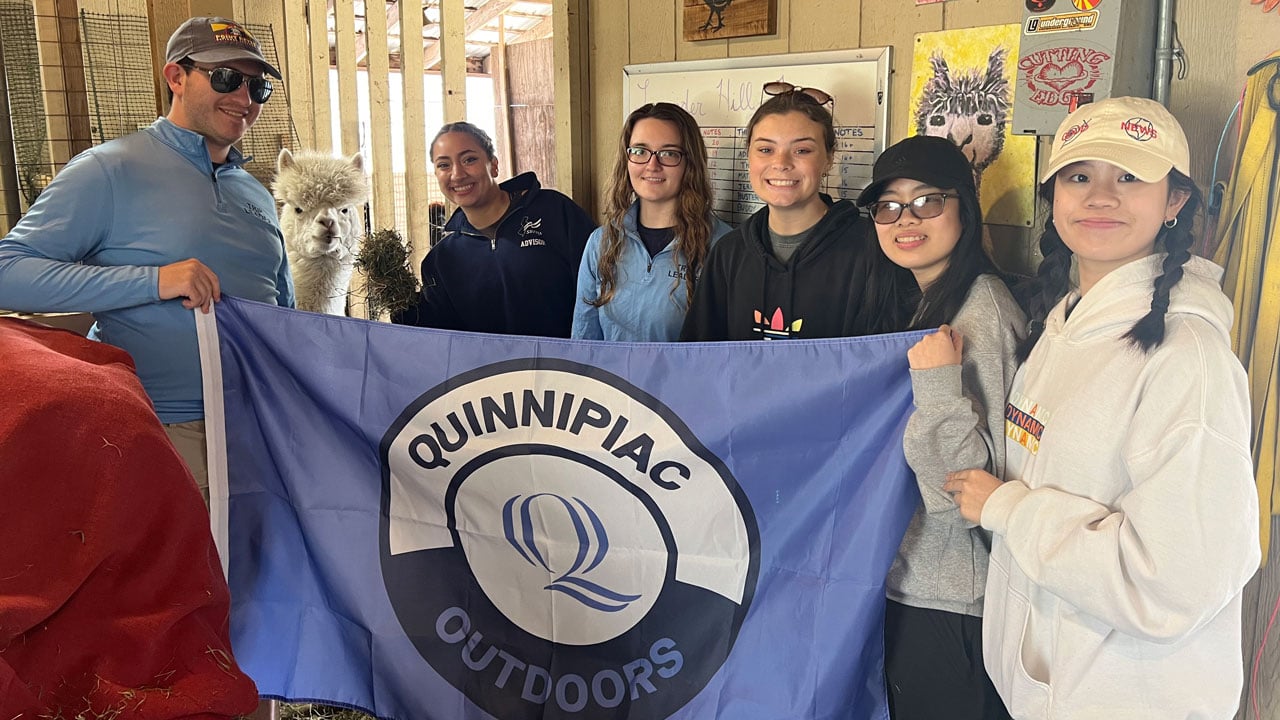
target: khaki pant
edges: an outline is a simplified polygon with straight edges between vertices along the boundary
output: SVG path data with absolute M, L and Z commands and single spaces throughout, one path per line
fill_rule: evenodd
M 207 453 L 204 420 L 198 420 L 164 425 L 165 432 L 191 472 L 208 508 L 210 500 L 207 463 Z
M 210 501 L 208 482 L 208 469 L 205 422 L 201 420 L 180 423 L 166 424 L 164 428 L 170 440 L 190 470 L 201 493 L 207 508 Z M 276 701 L 264 699 L 253 713 L 247 716 L 248 720 L 275 720 L 278 716 L 278 705 Z

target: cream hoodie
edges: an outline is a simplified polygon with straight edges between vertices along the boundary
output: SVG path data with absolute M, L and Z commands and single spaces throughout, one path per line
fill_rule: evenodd
M 1016 376 L 1006 411 L 1007 476 L 985 505 L 981 525 L 995 533 L 987 587 L 984 652 L 988 671 L 1014 718 L 1231 719 L 1242 688 L 1241 591 L 1260 562 L 1257 503 L 1250 452 L 1250 415 L 1245 373 L 1229 347 L 1230 304 L 1219 288 L 1220 267 L 1193 257 L 1172 293 L 1164 342 L 1145 354 L 1121 337 L 1147 311 L 1162 254 L 1125 265 L 1104 277 L 1083 299 L 1072 293 L 1051 312 L 1042 338 Z M 1078 300 L 1068 321 L 1064 308 Z

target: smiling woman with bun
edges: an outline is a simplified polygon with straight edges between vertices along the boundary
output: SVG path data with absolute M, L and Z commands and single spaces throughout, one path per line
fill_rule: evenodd
M 483 130 L 467 122 L 457 122 L 444 125 L 431 143 L 431 158 L 442 194 L 458 207 L 445 225 L 441 241 L 428 252 L 421 266 L 423 287 L 417 305 L 392 317 L 395 323 L 447 329 L 502 334 L 569 337 L 573 309 L 576 272 L 588 237 L 596 225 L 572 200 L 556 191 L 542 188 L 534 172 L 526 172 L 499 185 L 494 143 Z

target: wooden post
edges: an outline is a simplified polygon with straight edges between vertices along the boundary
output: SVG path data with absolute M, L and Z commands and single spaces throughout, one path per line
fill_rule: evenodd
M 329 80 L 330 58 L 327 24 L 328 9 L 325 0 L 308 0 L 308 19 L 309 35 L 312 108 L 316 130 L 314 141 L 314 149 L 324 152 L 331 152 L 333 146 Z
M 466 80 L 465 15 L 464 0 L 440 0 L 441 30 L 440 34 L 441 78 L 443 98 L 444 121 L 448 123 L 466 120 Z
M 589 57 L 586 51 L 589 44 L 589 37 L 586 11 L 587 0 L 564 0 L 553 5 L 553 43 L 555 107 L 556 188 L 572 197 L 590 213 L 593 195 L 590 185 L 591 149 L 588 134 L 590 126 L 589 107 Z
M 425 126 L 425 91 L 423 77 L 423 49 L 422 42 L 423 20 L 421 0 L 401 0 L 402 8 L 400 14 L 402 46 L 401 75 L 404 86 L 404 111 L 406 207 L 407 224 L 406 235 L 413 243 L 411 266 L 417 271 L 426 252 L 430 235 L 427 185 L 428 175 L 427 130 Z
M 346 156 L 352 155 L 360 150 L 360 119 L 357 84 L 357 74 L 355 48 L 355 36 L 354 3 L 340 0 L 334 3 L 336 56 L 335 61 L 338 76 L 339 120 L 341 137 L 340 142 L 341 153 Z
M 281 68 L 289 96 L 291 116 L 299 137 L 299 143 L 302 148 L 316 147 L 317 130 L 312 93 L 312 80 L 309 53 L 306 0 L 284 0 L 285 6 L 283 37 L 284 41 L 285 68 Z
M 499 16 L 499 42 L 490 55 L 492 65 L 491 72 L 494 83 L 500 139 L 499 144 L 500 166 L 503 172 L 515 175 L 515 168 L 513 162 L 513 137 L 507 69 L 507 48 L 505 40 L 505 24 L 503 16 Z

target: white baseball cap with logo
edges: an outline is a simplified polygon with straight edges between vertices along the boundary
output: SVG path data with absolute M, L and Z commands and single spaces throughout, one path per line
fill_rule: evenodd
M 1041 175 L 1040 183 L 1048 182 L 1063 167 L 1076 162 L 1089 160 L 1106 162 L 1121 168 L 1146 182 L 1157 182 L 1175 168 L 1185 175 L 1190 175 L 1190 156 L 1188 143 L 1180 125 L 1164 106 L 1153 100 L 1136 97 L 1114 97 L 1081 106 L 1063 120 L 1055 134 L 1048 163 Z

